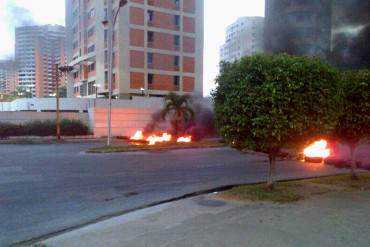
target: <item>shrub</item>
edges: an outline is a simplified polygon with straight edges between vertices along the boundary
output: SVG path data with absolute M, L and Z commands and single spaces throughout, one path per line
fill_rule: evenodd
M 34 121 L 23 124 L 0 123 L 0 138 L 4 138 L 12 136 L 52 136 L 56 135 L 56 121 L 52 120 L 47 120 L 45 121 Z M 88 127 L 80 121 L 76 120 L 71 120 L 63 119 L 61 122 L 61 135 L 65 136 L 88 135 L 89 133 Z
M 47 120 L 43 121 L 35 121 L 29 122 L 23 125 L 25 130 L 26 135 L 31 136 L 51 136 L 55 135 L 56 131 L 56 122 L 52 120 Z
M 269 187 L 273 184 L 272 176 L 274 172 L 275 160 L 281 148 L 295 145 L 299 146 L 316 135 L 329 134 L 336 124 L 337 116 L 336 112 L 338 100 L 338 73 L 334 68 L 314 58 L 291 56 L 283 54 L 279 55 L 259 55 L 251 57 L 246 57 L 233 63 L 221 63 L 221 72 L 217 79 L 217 88 L 213 94 L 215 105 L 216 118 L 219 131 L 226 141 L 241 149 L 246 148 L 267 153 L 269 155 L 270 163 L 268 181 Z
M 357 71 L 347 71 L 342 74 L 340 89 L 342 94 L 341 100 L 342 104 L 341 113 L 334 132 L 337 138 L 349 145 L 351 153 L 351 169 L 353 178 L 357 178 L 355 170 L 356 166 L 355 162 L 354 153 L 357 146 L 362 139 L 370 138 L 370 70 L 359 70 Z
M 65 119 L 61 121 L 61 134 L 65 136 L 87 135 L 89 134 L 89 130 L 87 126 L 82 123 L 81 121 L 75 120 L 69 120 Z
M 11 136 L 21 136 L 25 134 L 25 133 L 24 129 L 22 125 L 7 123 L 0 123 L 0 138 L 3 138 Z

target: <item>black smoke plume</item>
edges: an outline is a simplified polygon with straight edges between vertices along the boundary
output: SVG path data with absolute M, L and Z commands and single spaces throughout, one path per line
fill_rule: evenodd
M 370 1 L 366 0 L 335 0 L 333 3 L 333 25 L 332 50 L 330 60 L 333 64 L 343 69 L 349 69 L 370 68 L 370 50 L 369 46 L 370 34 Z
M 179 135 L 191 135 L 195 141 L 210 137 L 214 137 L 217 135 L 215 125 L 214 112 L 213 114 L 212 104 L 209 100 L 199 96 L 193 96 L 190 100 L 190 106 L 195 114 L 194 119 L 181 126 Z M 173 134 L 174 132 L 171 122 L 169 119 L 164 120 L 163 117 L 162 110 L 155 112 L 152 116 L 152 121 L 148 124 L 144 130 L 144 134 L 150 134 L 162 132 L 169 132 Z
M 296 55 L 315 55 L 330 61 L 333 64 L 342 69 L 348 69 L 369 68 L 370 58 L 369 46 L 370 34 L 370 0 L 326 0 L 322 1 L 304 0 L 266 0 L 265 48 L 266 52 L 277 53 L 286 53 Z M 304 13 L 295 11 L 296 7 L 301 7 L 306 10 Z

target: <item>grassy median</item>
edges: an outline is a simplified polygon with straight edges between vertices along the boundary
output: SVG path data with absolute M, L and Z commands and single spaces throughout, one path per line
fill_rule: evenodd
M 238 200 L 267 201 L 279 203 L 286 203 L 293 202 L 305 199 L 315 195 L 319 195 L 334 192 L 352 191 L 361 190 L 370 190 L 370 173 L 359 173 L 360 180 L 352 180 L 350 175 L 342 175 L 318 178 L 285 182 L 277 182 L 273 190 L 267 190 L 265 184 L 239 186 L 220 194 L 220 197 L 225 199 Z
M 87 153 L 114 153 L 127 152 L 144 151 L 167 150 L 181 149 L 198 148 L 210 148 L 223 147 L 227 145 L 217 140 L 203 140 L 198 142 L 184 143 L 178 144 L 180 143 L 167 143 L 159 144 L 151 146 L 144 144 L 140 144 L 136 145 L 127 143 L 117 144 L 110 146 L 105 146 L 94 148 L 87 150 Z

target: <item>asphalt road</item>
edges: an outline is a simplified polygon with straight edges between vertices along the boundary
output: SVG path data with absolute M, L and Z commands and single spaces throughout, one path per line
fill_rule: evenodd
M 242 154 L 228 148 L 183 150 L 160 152 L 147 152 L 97 155 L 86 154 L 82 151 L 96 144 L 64 144 L 60 145 L 0 145 L 0 246 L 6 246 L 60 231 L 66 229 L 88 223 L 101 217 L 115 214 L 190 193 L 228 185 L 264 181 L 267 169 L 267 160 L 264 156 Z M 279 163 L 277 169 L 278 178 L 293 178 L 331 174 L 339 171 L 333 168 L 316 164 L 307 164 L 283 161 Z

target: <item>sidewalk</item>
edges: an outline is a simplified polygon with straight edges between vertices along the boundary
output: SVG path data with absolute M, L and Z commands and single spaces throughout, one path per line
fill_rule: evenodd
M 370 191 L 356 191 L 358 192 L 332 193 L 314 197 L 299 202 L 287 204 L 275 204 L 271 203 L 226 201 L 221 199 L 215 194 L 197 197 L 142 210 L 94 224 L 47 240 L 43 242 L 46 246 L 57 247 L 155 247 L 292 247 L 298 246 L 303 247 L 331 246 L 340 247 L 368 247 L 370 243 Z

